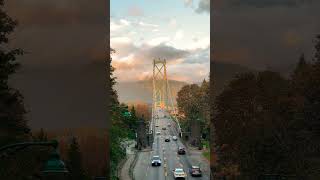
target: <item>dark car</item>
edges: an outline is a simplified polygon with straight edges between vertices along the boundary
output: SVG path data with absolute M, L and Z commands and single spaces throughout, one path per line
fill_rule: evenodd
M 166 137 L 165 140 L 165 142 L 170 142 L 170 137 Z
M 196 177 L 201 177 L 202 176 L 202 172 L 199 166 L 192 166 L 189 171 L 191 175 L 191 176 Z
M 162 130 L 166 130 L 166 127 L 163 127 Z
M 185 150 L 186 149 L 182 147 L 178 147 L 178 154 L 186 154 Z

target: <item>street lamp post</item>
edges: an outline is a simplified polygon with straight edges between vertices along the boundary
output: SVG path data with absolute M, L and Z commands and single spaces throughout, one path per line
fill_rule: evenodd
M 53 141 L 41 142 L 27 142 L 12 144 L 1 147 L 0 148 L 0 154 L 10 150 L 13 151 L 19 151 L 31 146 L 46 146 L 53 147 L 54 151 L 50 154 L 49 160 L 47 161 L 41 174 L 42 179 L 45 180 L 67 180 L 68 178 L 68 171 L 66 168 L 64 163 L 60 158 L 59 154 L 57 150 L 58 145 L 58 141 L 54 140 Z

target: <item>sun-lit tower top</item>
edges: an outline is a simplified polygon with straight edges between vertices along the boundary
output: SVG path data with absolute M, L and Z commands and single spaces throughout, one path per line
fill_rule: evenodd
M 154 59 L 153 62 L 153 104 L 155 108 L 167 108 L 168 106 L 168 94 L 167 77 L 166 60 L 164 59 L 159 59 Z

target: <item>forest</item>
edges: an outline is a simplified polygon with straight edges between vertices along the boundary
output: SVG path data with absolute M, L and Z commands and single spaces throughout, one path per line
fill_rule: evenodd
M 297 58 L 297 63 L 295 68 L 289 77 L 285 77 L 278 72 L 268 71 L 240 73 L 226 85 L 222 93 L 212 98 L 214 99 L 212 109 L 213 115 L 211 119 L 211 154 L 217 154 L 217 162 L 211 164 L 214 174 L 226 176 L 232 179 L 247 180 L 251 179 L 253 180 L 267 174 L 275 174 L 288 178 L 308 180 L 320 179 L 319 169 L 320 165 L 320 148 L 319 144 L 320 136 L 320 95 L 320 34 L 315 39 L 315 45 L 313 59 L 305 59 L 304 54 Z M 211 93 L 215 92 L 213 87 Z

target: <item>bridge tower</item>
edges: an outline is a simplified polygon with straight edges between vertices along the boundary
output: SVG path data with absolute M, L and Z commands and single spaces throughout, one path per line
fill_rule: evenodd
M 154 135 L 153 129 L 154 130 L 154 121 L 157 117 L 156 118 L 155 112 L 157 109 L 161 109 L 173 115 L 172 117 L 177 124 L 177 129 L 179 133 L 180 137 L 181 135 L 181 128 L 176 116 L 177 115 L 176 110 L 171 92 L 170 85 L 168 80 L 167 71 L 167 63 L 165 59 L 154 59 L 153 62 L 153 95 L 152 116 L 152 124 L 149 129 L 153 132 Z
M 168 85 L 167 72 L 166 60 L 156 59 L 153 62 L 153 107 L 154 109 L 159 108 L 164 109 L 168 109 L 169 99 L 169 94 L 168 96 L 169 89 Z

